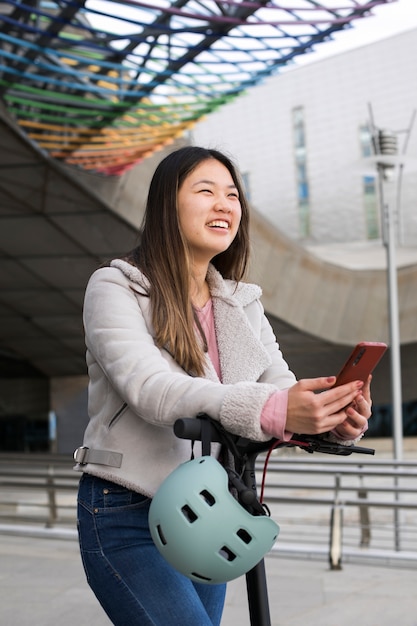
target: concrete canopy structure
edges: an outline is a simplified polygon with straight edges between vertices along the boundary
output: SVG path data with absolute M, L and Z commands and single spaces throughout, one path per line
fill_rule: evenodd
M 154 2 L 134 0 L 80 1 L 59 0 L 48 2 L 41 0 L 19 3 L 11 0 L 0 3 L 0 95 L 8 109 L 31 140 L 54 158 L 86 170 L 110 174 L 121 173 L 180 136 L 198 120 L 232 99 L 323 41 L 388 0 L 287 0 L 283 3 L 276 0 L 173 0 L 169 2 Z
M 86 375 L 81 313 L 84 288 L 91 272 L 106 259 L 125 252 L 136 245 L 149 176 L 162 154 L 189 139 L 182 135 L 194 122 L 307 50 L 385 1 L 361 2 L 350 0 L 317 3 L 307 0 L 279 2 L 200 2 L 198 15 L 189 11 L 198 4 L 179 0 L 161 8 L 145 2 L 112 2 L 113 7 L 141 7 L 143 22 L 135 21 L 127 37 L 101 27 L 92 33 L 90 15 L 98 10 L 92 3 L 53 3 L 35 2 L 19 6 L 12 1 L 0 4 L 0 83 L 2 103 L 0 110 L 0 357 L 3 377 L 39 375 L 53 380 Z M 386 339 L 384 307 L 365 310 L 360 295 L 368 288 L 378 289 L 378 303 L 384 298 L 383 272 L 362 276 L 319 260 L 277 232 L 256 212 L 253 217 L 254 260 L 250 276 L 264 287 L 264 303 L 291 366 L 302 377 L 336 372 L 359 334 L 379 317 L 378 339 Z M 344 302 L 334 293 L 343 282 L 352 285 L 359 277 L 363 290 L 353 290 Z M 383 383 L 375 390 L 380 402 L 389 402 L 389 389 Z M 409 299 L 409 333 L 416 341 L 417 329 L 411 325 L 415 310 Z M 324 312 L 337 297 L 338 315 L 329 320 Z M 319 302 L 314 297 L 313 284 L 326 285 Z M 414 268 L 404 272 L 406 287 L 415 281 Z M 261 26 L 268 29 L 269 37 L 250 34 Z M 242 57 L 235 57 L 244 41 L 250 41 Z M 221 64 L 226 67 L 224 75 L 212 70 Z M 207 74 L 214 80 L 202 81 Z
M 0 152 L 0 271 L 1 293 L 0 317 L 1 354 L 13 360 L 27 361 L 46 376 L 75 375 L 85 372 L 84 346 L 81 313 L 84 290 L 87 278 L 98 265 L 117 252 L 121 253 L 134 246 L 137 239 L 137 230 L 128 224 L 109 207 L 106 202 L 54 161 L 35 149 L 13 125 L 0 118 L 0 135 L 3 148 Z

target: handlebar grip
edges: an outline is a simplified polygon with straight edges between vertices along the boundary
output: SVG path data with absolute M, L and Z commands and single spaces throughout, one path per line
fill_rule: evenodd
M 175 421 L 174 426 L 174 433 L 178 438 L 187 439 L 194 441 L 199 441 L 202 437 L 202 423 L 200 419 L 196 418 L 180 418 Z M 216 442 L 220 442 L 220 438 L 215 428 L 210 425 L 211 432 L 210 437 L 211 441 Z

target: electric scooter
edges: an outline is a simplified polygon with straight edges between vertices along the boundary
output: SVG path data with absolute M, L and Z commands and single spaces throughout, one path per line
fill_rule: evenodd
M 177 437 L 193 441 L 202 441 L 204 454 L 208 453 L 210 442 L 217 442 L 223 445 L 233 457 L 234 465 L 233 470 L 228 471 L 231 488 L 235 490 L 236 495 L 242 505 L 252 513 L 259 511 L 259 507 L 267 508 L 258 499 L 255 466 L 257 457 L 260 453 L 268 451 L 268 455 L 275 449 L 286 447 L 298 447 L 308 453 L 318 452 L 346 456 L 355 453 L 374 455 L 374 449 L 353 445 L 344 445 L 329 441 L 322 435 L 295 435 L 288 441 L 282 441 L 274 439 L 264 442 L 257 442 L 229 433 L 216 421 L 203 413 L 193 418 L 183 418 L 176 421 L 174 425 L 174 432 Z M 271 626 L 269 603 L 264 561 L 263 559 L 246 574 L 246 585 L 251 626 Z

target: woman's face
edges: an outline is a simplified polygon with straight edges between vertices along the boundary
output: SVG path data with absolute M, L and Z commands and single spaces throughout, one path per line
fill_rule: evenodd
M 178 217 L 181 230 L 188 243 L 194 263 L 206 264 L 216 255 L 226 250 L 232 243 L 237 233 L 241 217 L 241 208 L 238 191 L 228 170 L 223 164 L 214 159 L 207 159 L 199 164 L 184 180 L 178 192 Z

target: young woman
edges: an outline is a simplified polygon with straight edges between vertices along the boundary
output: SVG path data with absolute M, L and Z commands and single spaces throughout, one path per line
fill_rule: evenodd
M 229 431 L 253 440 L 288 439 L 292 433 L 316 434 L 330 432 L 341 440 L 356 440 L 366 429 L 371 407 L 369 384 L 356 382 L 333 388 L 335 376 L 297 381 L 285 362 L 260 302 L 261 288 L 242 281 L 247 267 L 249 248 L 249 212 L 239 176 L 231 161 L 218 151 L 186 146 L 168 155 L 157 168 L 150 186 L 140 245 L 123 259 L 116 259 L 93 274 L 86 289 L 84 315 L 89 377 L 89 422 L 82 447 L 76 451 L 77 469 L 84 472 L 80 482 L 78 523 L 82 558 L 88 582 L 115 626 L 211 626 L 220 624 L 226 586 L 197 584 L 175 571 L 160 555 L 152 541 L 148 524 L 149 503 L 161 483 L 179 464 L 190 459 L 190 443 L 175 437 L 172 427 L 177 418 L 194 416 L 202 412 L 217 420 Z

